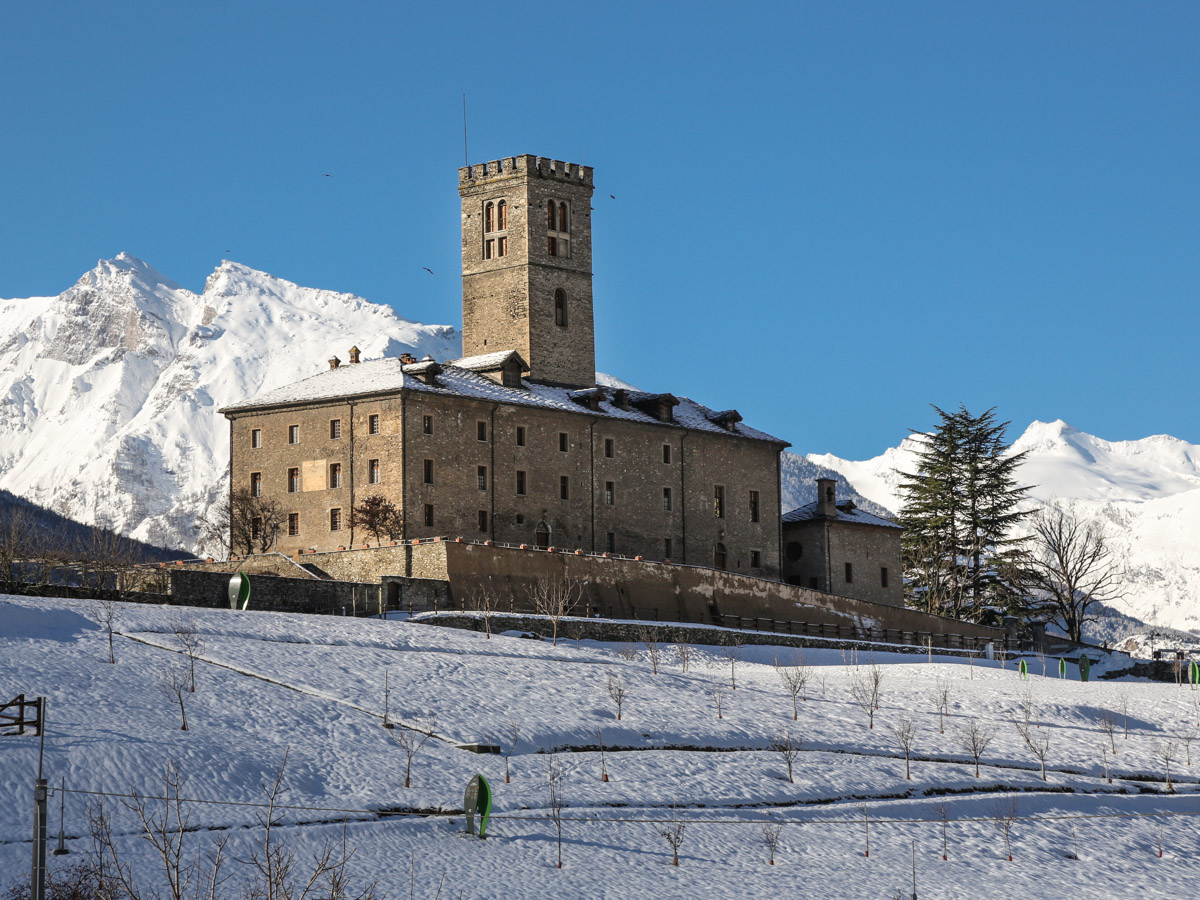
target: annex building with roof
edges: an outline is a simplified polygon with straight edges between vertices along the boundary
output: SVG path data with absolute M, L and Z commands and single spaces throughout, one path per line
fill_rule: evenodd
M 442 536 L 612 554 L 711 567 L 778 581 L 781 577 L 780 455 L 787 442 L 747 426 L 735 410 L 716 411 L 680 395 L 636 391 L 596 384 L 592 300 L 590 200 L 594 186 L 592 168 L 532 156 L 518 156 L 458 170 L 462 218 L 463 358 L 450 361 L 405 357 L 361 361 L 357 349 L 316 376 L 224 408 L 231 427 L 231 485 L 276 501 L 286 516 L 271 549 L 282 552 L 334 550 L 366 541 L 351 512 L 369 495 L 386 496 L 400 511 L 397 540 Z

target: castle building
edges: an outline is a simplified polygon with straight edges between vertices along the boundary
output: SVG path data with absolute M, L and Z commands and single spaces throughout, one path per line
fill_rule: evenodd
M 718 568 L 774 579 L 781 578 L 780 454 L 788 443 L 745 425 L 736 410 L 714 411 L 685 397 L 596 385 L 591 260 L 592 168 L 526 155 L 459 169 L 462 224 L 463 358 L 446 362 L 402 356 L 361 362 L 356 348 L 345 365 L 335 356 L 320 374 L 223 409 L 231 428 L 231 485 L 277 501 L 286 516 L 273 550 L 334 549 L 367 541 L 351 513 L 369 495 L 383 495 L 400 509 L 399 540 L 440 536 L 620 554 Z

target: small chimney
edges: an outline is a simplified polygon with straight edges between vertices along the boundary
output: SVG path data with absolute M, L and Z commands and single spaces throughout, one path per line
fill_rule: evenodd
M 358 364 L 360 361 L 360 351 L 357 346 L 353 346 L 349 351 L 350 361 L 351 364 Z
M 836 517 L 837 513 L 836 500 L 836 480 L 827 478 L 818 478 L 817 483 L 817 511 L 820 516 L 831 517 Z
M 416 358 L 412 354 L 405 352 L 400 355 L 400 360 L 403 364 L 407 365 L 416 363 Z
M 331 370 L 337 369 L 340 365 L 340 360 L 336 355 L 328 360 L 329 364 Z

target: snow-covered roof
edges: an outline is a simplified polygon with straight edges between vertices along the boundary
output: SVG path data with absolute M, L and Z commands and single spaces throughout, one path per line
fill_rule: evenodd
M 529 366 L 516 350 L 504 350 L 491 353 L 462 358 L 451 361 L 445 364 L 477 372 L 494 371 L 501 368 L 511 359 L 515 359 L 522 366 L 521 371 L 529 371 Z
M 227 414 L 253 411 L 267 408 L 397 393 L 403 389 L 415 392 L 464 397 L 501 403 L 670 426 L 721 434 L 729 434 L 789 446 L 788 442 L 738 422 L 733 428 L 725 428 L 711 421 L 714 411 L 687 398 L 680 397 L 674 409 L 673 422 L 665 423 L 636 407 L 638 399 L 658 398 L 663 395 L 629 391 L 630 409 L 620 409 L 612 403 L 612 389 L 596 388 L 604 395 L 595 411 L 573 399 L 574 389 L 522 380 L 520 388 L 505 386 L 455 363 L 443 364 L 434 384 L 428 384 L 415 377 L 422 363 L 406 365 L 396 358 L 383 358 L 326 370 L 301 381 L 265 392 L 254 398 L 224 407 L 220 411 Z
M 856 507 L 851 503 L 837 505 L 835 520 L 850 523 L 872 525 L 898 529 L 902 527 L 893 521 L 874 515 Z M 814 501 L 799 507 L 783 515 L 782 520 L 785 524 L 790 523 L 820 520 L 824 518 L 818 511 L 818 502 Z

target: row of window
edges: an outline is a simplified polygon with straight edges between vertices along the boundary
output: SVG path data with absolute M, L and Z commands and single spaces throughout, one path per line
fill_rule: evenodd
M 342 422 L 340 418 L 329 420 L 329 440 L 340 440 L 342 436 Z M 287 444 L 300 444 L 300 427 L 297 423 L 287 426 Z M 380 435 L 380 415 L 373 414 L 368 417 L 368 435 Z M 251 445 L 253 449 L 261 449 L 263 445 L 262 440 L 262 429 L 253 429 L 251 433 Z

